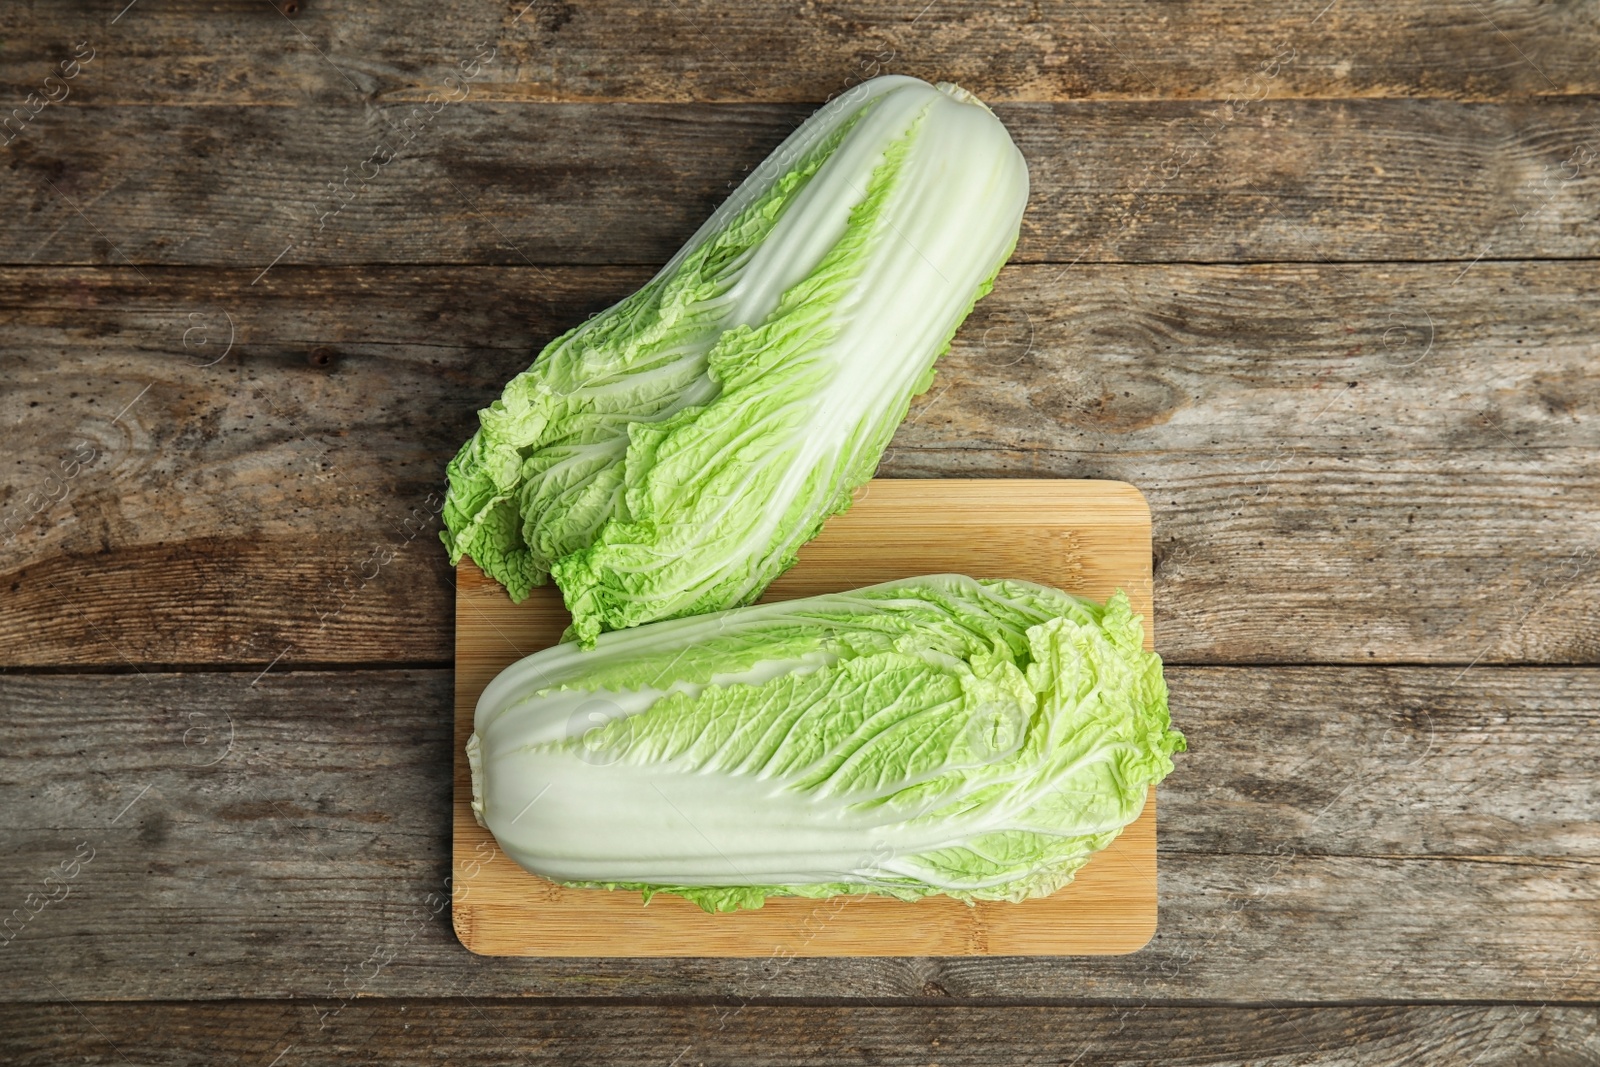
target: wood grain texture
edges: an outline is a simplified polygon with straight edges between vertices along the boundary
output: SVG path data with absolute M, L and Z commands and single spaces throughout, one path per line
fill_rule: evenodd
M 319 1029 L 321 1005 L 314 1002 L 235 1001 L 210 1004 L 76 1003 L 0 1007 L 0 1050 L 15 1067 L 71 1062 L 123 1066 L 129 1062 L 171 1065 L 269 1062 L 273 1054 L 302 1065 L 347 1063 L 356 1058 L 396 1065 L 517 1061 L 524 1064 L 608 1064 L 659 1067 L 681 1053 L 680 1064 L 775 1067 L 827 1064 L 902 1067 L 1032 1064 L 1131 1065 L 1155 1061 L 1207 1067 L 1407 1067 L 1419 1062 L 1587 1065 L 1600 1061 L 1600 1008 L 1562 1005 L 1232 1008 L 1120 1005 L 1072 1006 L 797 1006 L 743 1003 L 676 1006 L 488 1000 L 359 1000 Z
M 465 754 L 481 692 L 506 666 L 558 642 L 572 619 L 555 588 L 538 589 L 521 604 L 512 604 L 502 587 L 465 559 L 456 570 L 452 924 L 463 945 L 475 952 L 497 956 L 728 957 L 1029 955 L 1060 956 L 1124 954 L 1147 945 L 1157 924 L 1156 804 L 1154 786 L 1142 814 L 1056 894 L 1017 903 L 984 901 L 970 905 L 942 896 L 909 903 L 865 894 L 825 899 L 773 898 L 759 909 L 711 916 L 684 899 L 662 895 L 645 907 L 638 893 L 560 887 L 521 869 L 502 853 L 493 835 L 472 816 L 472 780 Z M 1124 483 L 1059 480 L 873 480 L 858 489 L 850 511 L 833 517 L 761 599 L 769 603 L 941 572 L 1032 581 L 1103 601 L 1121 589 L 1145 624 L 1145 648 L 1153 647 L 1149 508 L 1137 489 Z
M 1600 296 L 1592 263 L 1484 263 L 1468 264 L 1008 267 L 959 335 L 883 461 L 886 476 L 1095 478 L 1127 481 L 1147 491 L 1156 521 L 1157 647 L 1170 662 L 1600 663 L 1600 348 Z M 9 457 L 0 486 L 0 661 L 16 665 L 232 664 L 449 663 L 453 584 L 434 532 L 444 465 L 475 426 L 475 415 L 549 338 L 632 291 L 649 276 L 644 268 L 278 270 L 253 287 L 250 272 L 51 268 L 0 271 L 11 388 L 0 392 L 0 450 Z M 61 468 L 85 441 L 95 454 L 72 478 Z
M 84 842 L 95 851 L 59 900 L 24 921 L 4 952 L 6 997 L 20 1000 L 255 997 L 313 997 L 326 1009 L 360 996 L 1039 997 L 1133 1001 L 1514 1000 L 1530 1004 L 1600 1000 L 1600 808 L 1591 783 L 1600 754 L 1600 669 L 1238 668 L 1168 669 L 1174 719 L 1192 746 L 1161 789 L 1160 928 L 1152 944 L 1134 956 L 1066 959 L 509 960 L 474 957 L 459 946 L 448 920 L 452 673 L 425 671 L 0 676 L 0 750 L 4 750 L 1 917 L 59 889 L 43 882 Z
M 105 5 L 0 3 L 0 197 L 0 330 L 0 1003 L 0 1061 L 23 1063 L 410 1062 L 1271 1064 L 1600 1064 L 1600 848 L 1595 839 L 1600 646 L 1600 289 L 1600 25 L 1591 2 L 1520 0 L 1180 4 L 1142 0 L 853 0 L 148 1 Z M 634 289 L 818 102 L 884 70 L 957 81 L 994 103 L 1030 162 L 1034 193 L 1014 264 L 963 331 L 881 466 L 890 477 L 1102 478 L 1139 484 L 1154 506 L 1158 634 L 1175 705 L 1192 746 L 1162 790 L 1161 933 L 1140 954 L 1090 959 L 482 960 L 458 946 L 448 922 L 452 575 L 435 540 L 441 469 L 483 405 L 548 339 Z M 86 50 L 68 98 L 27 117 L 64 59 Z M 492 49 L 465 86 L 446 79 Z
M 470 83 L 475 96 L 521 100 L 818 101 L 882 70 L 953 81 L 993 99 L 1272 96 L 1446 96 L 1480 98 L 1600 91 L 1593 59 L 1600 33 L 1585 5 L 1513 1 L 1334 5 L 1323 0 L 1266 6 L 1236 0 L 1199 7 L 1123 0 L 1018 2 L 845 0 L 744 4 L 720 0 L 584 3 L 544 0 L 444 5 L 419 0 L 306 2 L 292 20 L 253 0 L 143 4 L 112 22 L 117 9 L 89 12 L 65 0 L 8 6 L 0 17 L 5 96 L 21 98 L 82 38 L 100 52 L 74 90 L 92 103 L 355 103 L 461 92 L 448 78 L 487 41 L 498 49 Z
M 0 192 L 13 207 L 0 240 L 0 263 L 207 265 L 257 273 L 298 264 L 658 264 L 666 261 L 727 195 L 812 109 L 777 105 L 518 105 L 468 101 L 432 113 L 412 105 L 224 108 L 64 106 L 44 109 L 9 147 Z M 1573 96 L 1490 105 L 1437 100 L 1264 100 L 1245 106 L 1189 101 L 1010 104 L 996 107 L 1030 165 L 1032 193 L 1014 260 L 1024 263 L 1450 260 L 1595 257 L 1600 246 L 1600 100 Z

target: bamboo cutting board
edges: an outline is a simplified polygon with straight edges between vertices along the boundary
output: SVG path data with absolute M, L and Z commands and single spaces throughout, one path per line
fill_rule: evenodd
M 1054 896 L 1024 902 L 967 904 L 939 896 L 912 903 L 866 895 L 817 900 L 777 897 L 758 910 L 712 915 L 679 898 L 659 895 L 646 907 L 637 892 L 562 888 L 524 871 L 506 858 L 470 814 L 470 777 L 464 753 L 479 693 L 502 668 L 557 641 L 570 620 L 554 587 L 543 587 L 518 606 L 468 560 L 457 570 L 453 924 L 462 943 L 477 954 L 528 956 L 880 956 L 1120 954 L 1138 950 L 1153 936 L 1156 923 L 1155 791 L 1140 818 Z M 783 600 L 942 571 L 1031 580 L 1102 601 L 1121 588 L 1145 622 L 1145 647 L 1152 648 L 1150 513 L 1138 489 L 1121 482 L 1045 480 L 875 480 L 859 491 L 851 511 L 833 518 L 763 599 Z

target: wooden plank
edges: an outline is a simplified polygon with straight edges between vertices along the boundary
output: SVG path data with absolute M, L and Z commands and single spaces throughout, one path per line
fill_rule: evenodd
M 1492 670 L 1273 668 L 1252 672 L 1223 668 L 1170 670 L 1175 718 L 1190 740 L 1182 788 L 1164 788 L 1163 841 L 1187 851 L 1275 854 L 1288 838 L 1304 843 L 1296 852 L 1381 856 L 1445 853 L 1491 864 L 1541 856 L 1597 861 L 1600 835 L 1594 824 L 1593 760 L 1571 742 L 1593 731 L 1600 717 L 1588 671 Z M 1524 806 L 1542 804 L 1542 817 L 1528 820 Z
M 466 101 L 432 115 L 402 104 L 385 107 L 68 107 L 45 109 L 12 145 L 0 191 L 15 207 L 0 243 L 0 263 L 216 265 L 272 278 L 285 266 L 349 264 L 658 264 L 666 261 L 726 196 L 812 109 L 785 105 L 514 105 Z M 1034 103 L 996 107 L 1031 166 L 1032 192 L 1015 258 L 1029 263 L 1454 260 L 1599 256 L 1600 101 L 1574 96 L 1489 105 L 1438 100 L 1264 101 L 1240 110 L 1205 101 Z
M 886 476 L 1104 478 L 1146 487 L 1155 513 L 1158 648 L 1170 662 L 1600 663 L 1600 418 L 1600 308 L 1592 263 L 1009 268 L 963 330 L 883 462 Z M 636 288 L 647 269 L 278 269 L 254 287 L 250 272 L 51 268 L 0 271 L 0 317 L 7 323 L 9 388 L 0 393 L 0 451 L 12 459 L 0 488 L 0 662 L 16 665 L 281 664 L 450 662 L 454 587 L 434 531 L 444 465 L 475 426 L 475 415 L 546 340 Z M 83 442 L 95 456 L 73 467 Z
M 1156 808 L 1154 787 L 1142 815 L 1057 894 L 1018 903 L 981 902 L 971 905 L 940 896 L 912 903 L 861 894 L 822 901 L 783 897 L 733 915 L 708 915 L 680 897 L 659 897 L 645 907 L 638 893 L 563 888 L 526 872 L 502 854 L 493 836 L 472 816 L 472 782 L 465 755 L 479 696 L 496 675 L 519 659 L 557 643 L 571 620 L 556 589 L 545 587 L 519 605 L 469 561 L 457 567 L 452 923 L 464 946 L 477 953 L 504 956 L 713 956 L 1102 955 L 1135 952 L 1153 937 L 1157 921 Z M 874 479 L 858 491 L 851 511 L 833 518 L 761 600 L 771 602 L 853 589 L 895 579 L 948 572 L 1033 581 L 1103 601 L 1121 589 L 1145 622 L 1145 647 L 1153 647 L 1149 509 L 1136 488 L 1117 482 Z
M 1162 788 L 1161 927 L 1151 946 L 1133 956 L 1068 959 L 483 960 L 461 949 L 448 923 L 451 672 L 425 671 L 0 676 L 0 747 L 9 757 L 0 787 L 3 914 L 42 907 L 29 892 L 60 898 L 27 919 L 5 949 L 8 996 L 22 1000 L 256 997 L 313 997 L 324 1010 L 367 996 L 1038 997 L 1132 1001 L 1443 1000 L 1600 1001 L 1600 841 L 1592 770 L 1600 756 L 1600 669 L 1458 668 L 1169 669 L 1175 720 L 1192 744 Z M 62 889 L 61 871 L 83 842 L 94 852 Z
M 1091 1065 L 1149 1064 L 1152 1059 L 1211 1067 L 1408 1066 L 1417 1062 L 1470 1062 L 1495 1056 L 1555 1063 L 1588 1063 L 1600 1054 L 1600 1008 L 1563 1005 L 1498 1005 L 1298 1007 L 976 1006 L 954 1004 L 905 1006 L 657 1005 L 490 1000 L 379 1000 L 358 1000 L 320 1030 L 316 1003 L 245 1001 L 180 1004 L 75 1003 L 0 1007 L 0 1048 L 16 1066 L 70 1062 L 122 1066 L 130 1062 L 209 1065 L 224 1059 L 263 1064 L 286 1049 L 296 1065 L 346 1063 L 358 1056 L 394 1065 L 497 1062 L 515 1048 L 518 1063 L 567 1065 L 578 1061 L 657 1067 L 679 1055 L 681 1063 L 777 1067 L 823 1063 L 903 1067 L 1060 1063 Z
M 994 99 L 1270 96 L 1452 96 L 1477 98 L 1600 91 L 1593 59 L 1600 36 L 1583 6 L 1504 0 L 1485 6 L 1403 0 L 1385 5 L 1306 2 L 1265 7 L 1236 0 L 1197 7 L 1121 0 L 984 3 L 968 0 L 909 5 L 880 0 L 730 4 L 699 0 L 660 5 L 638 1 L 575 5 L 554 0 L 488 5 L 397 0 L 376 4 L 337 0 L 301 5 L 292 21 L 253 0 L 142 5 L 115 19 L 116 10 L 87 12 L 65 0 L 7 6 L 0 18 L 5 98 L 24 99 L 77 40 L 88 39 L 98 52 L 73 91 L 93 103 L 350 103 L 459 93 L 460 63 L 480 55 L 480 41 L 497 48 L 467 83 L 475 97 L 524 100 L 817 101 L 881 70 L 954 81 Z

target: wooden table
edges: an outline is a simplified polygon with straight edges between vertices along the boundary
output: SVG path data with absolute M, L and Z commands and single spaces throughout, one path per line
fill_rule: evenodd
M 1133 0 L 564 3 L 137 2 L 39 2 L 0 9 L 6 132 L 0 278 L 0 914 L 0 1058 L 9 1063 L 994 1063 L 1591 1063 L 1600 1057 L 1600 291 L 1600 29 L 1592 4 L 1505 0 L 1174 4 Z M 1144 952 L 1103 959 L 511 960 L 469 956 L 449 928 L 451 575 L 436 537 L 442 467 L 486 403 L 546 340 L 638 287 L 752 166 L 820 101 L 879 70 L 957 81 L 993 103 L 1030 161 L 1034 190 L 1017 251 L 895 440 L 884 475 L 1119 478 L 1144 488 L 1154 511 L 1159 648 L 1190 749 L 1161 793 L 1161 929 Z

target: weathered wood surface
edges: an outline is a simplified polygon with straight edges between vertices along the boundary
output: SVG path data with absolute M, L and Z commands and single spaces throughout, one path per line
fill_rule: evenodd
M 4 881 L 0 888 L 15 936 L 4 948 L 6 1000 L 310 997 L 329 1010 L 354 995 L 401 996 L 1043 997 L 1134 1001 L 1513 1000 L 1529 1003 L 1600 1001 L 1600 802 L 1591 786 L 1600 756 L 1600 669 L 1256 668 L 1171 670 L 1174 718 L 1192 745 L 1161 790 L 1160 925 L 1152 946 L 1132 956 L 1089 959 L 801 960 L 516 960 L 473 957 L 456 942 L 448 917 L 451 673 L 445 670 L 0 676 Z
M 0 12 L 0 85 L 6 98 L 26 96 L 78 40 L 91 41 L 98 54 L 75 90 L 93 103 L 351 103 L 461 92 L 455 76 L 486 42 L 496 49 L 468 84 L 475 95 L 522 100 L 817 101 L 882 71 L 953 81 L 992 99 L 1272 96 L 1441 96 L 1482 98 L 1600 91 L 1600 32 L 1587 4 L 1519 0 L 1370 3 L 1311 0 L 1268 6 L 1236 0 L 1200 6 L 1123 0 L 984 3 L 980 0 L 833 0 L 751 4 L 711 1 L 586 3 L 540 0 L 445 6 L 420 0 L 374 3 L 304 0 L 291 20 L 260 0 L 137 4 L 119 16 L 120 3 L 89 11 L 66 0 L 38 0 Z
M 810 113 L 810 107 L 769 105 L 517 105 L 466 101 L 431 113 L 410 107 L 51 107 L 39 113 L 9 147 L 0 192 L 11 208 L 0 242 L 0 263 L 214 265 L 257 274 L 273 264 L 644 264 L 665 262 L 742 177 Z M 1490 105 L 1439 100 L 1268 100 L 1242 105 L 1178 101 L 1011 104 L 997 108 L 1030 164 L 1032 191 L 1015 262 L 1174 262 L 1450 260 L 1595 257 L 1600 245 L 1600 101 L 1575 96 Z
M 1155 511 L 1157 647 L 1170 662 L 1600 662 L 1600 419 L 1600 312 L 1593 263 L 1472 264 L 1010 267 L 961 333 L 885 459 L 884 475 L 1120 478 L 1143 488 Z M 9 460 L 0 494 L 0 663 L 15 665 L 238 664 L 449 663 L 453 585 L 435 529 L 443 466 L 475 426 L 475 414 L 548 338 L 631 291 L 648 276 L 647 268 L 280 269 L 252 287 L 250 272 L 49 268 L 0 271 L 9 382 L 0 403 Z
M 1600 289 L 1600 27 L 1591 4 L 1529 0 L 1173 4 L 1123 0 L 423 3 L 39 0 L 0 7 L 0 107 L 33 111 L 28 93 L 70 94 L 5 129 L 0 275 L 0 685 L 0 1002 L 0 1056 L 9 1063 L 417 1061 L 1348 1064 L 1600 1062 L 1600 851 L 1596 839 L 1600 674 Z M 1191 747 L 1161 792 L 1160 928 L 1146 952 L 1102 960 L 483 961 L 461 950 L 448 925 L 450 574 L 435 538 L 441 469 L 483 405 L 550 337 L 633 290 L 816 103 L 881 70 L 958 81 L 993 102 L 1030 161 L 1034 193 L 1014 264 L 962 333 L 882 465 L 886 476 L 1107 477 L 1140 485 L 1155 510 L 1157 636 Z M 45 80 L 90 50 L 68 84 Z
M 0 1010 L 0 1050 L 15 1067 L 73 1062 L 93 1065 L 267 1063 L 276 1055 L 296 1065 L 378 1062 L 395 1065 L 509 1061 L 525 1064 L 606 1064 L 662 1067 L 669 1063 L 769 1067 L 832 1064 L 884 1067 L 958 1067 L 1006 1063 L 1098 1065 L 1177 1063 L 1207 1067 L 1408 1067 L 1420 1063 L 1590 1064 L 1600 1060 L 1600 1008 L 1556 1005 L 1269 1007 L 1232 1008 L 1119 1005 L 982 1007 L 952 1004 L 905 1006 L 802 1006 L 739 1003 L 681 1006 L 643 1004 L 403 999 L 356 1001 L 322 1027 L 319 1004 L 302 1002 L 10 1005 Z

